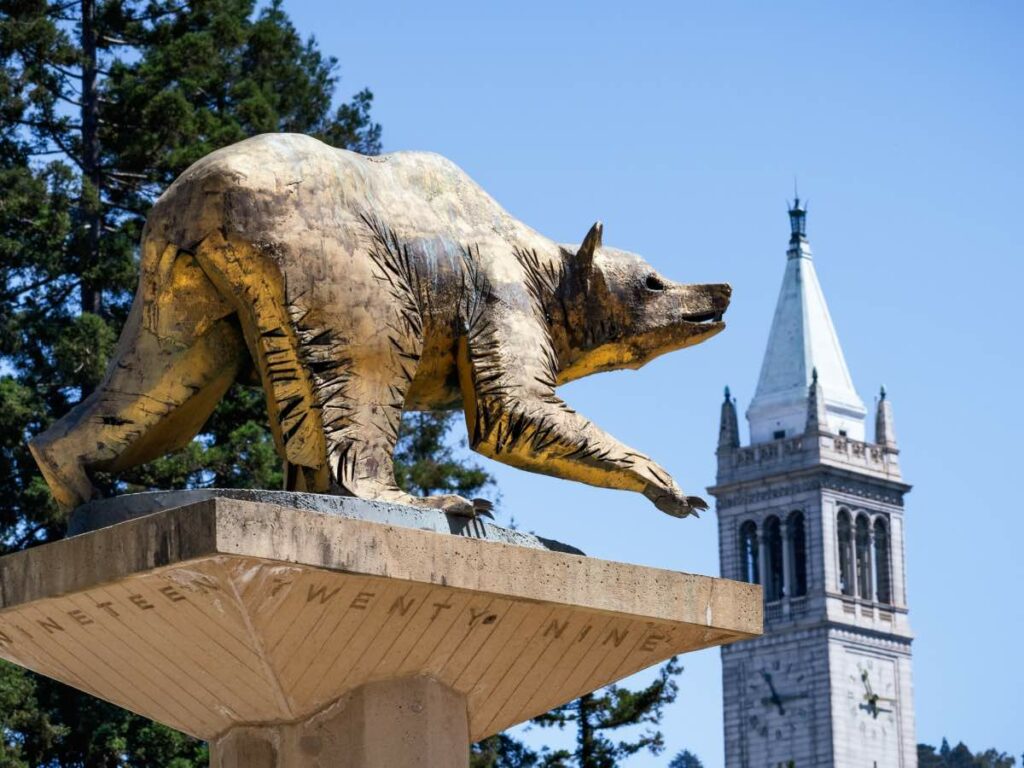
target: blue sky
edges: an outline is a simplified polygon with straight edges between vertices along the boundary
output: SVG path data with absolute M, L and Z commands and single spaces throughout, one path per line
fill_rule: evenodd
M 857 389 L 868 404 L 884 382 L 894 405 L 905 475 L 915 486 L 907 505 L 909 578 L 918 740 L 936 743 L 945 735 L 972 745 L 1024 753 L 1024 666 L 1019 649 L 1024 628 L 1024 517 L 1018 500 L 1022 438 L 1021 245 L 1024 6 L 1008 2 L 826 3 L 550 3 L 349 3 L 289 0 L 285 5 L 299 28 L 342 62 L 342 93 L 371 87 L 387 150 L 426 148 L 455 160 L 516 216 L 558 241 L 578 241 L 598 217 L 605 222 L 605 243 L 641 253 L 669 277 L 687 281 L 730 281 L 735 288 L 727 331 L 705 345 L 659 359 L 641 371 L 601 375 L 563 388 L 563 397 L 602 426 L 665 465 L 692 494 L 712 484 L 721 387 L 728 383 L 744 409 L 752 396 L 783 268 L 788 234 L 785 201 L 798 174 L 801 194 L 810 200 L 808 231 L 819 273 Z M 715 516 L 679 521 L 664 516 L 638 495 L 594 489 L 520 472 L 482 460 L 499 480 L 503 509 L 522 526 L 575 544 L 597 556 L 707 574 L 718 573 Z M 722 765 L 720 671 L 717 650 L 685 657 L 680 699 L 666 716 L 667 755 L 635 757 L 629 766 L 665 765 L 674 751 L 690 747 L 710 766 Z

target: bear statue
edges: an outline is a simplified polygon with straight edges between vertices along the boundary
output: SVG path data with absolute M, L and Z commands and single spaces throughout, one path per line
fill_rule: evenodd
M 102 385 L 31 443 L 31 449 L 60 507 L 71 510 L 95 494 L 90 472 L 123 470 L 183 446 L 197 434 L 228 387 L 240 377 L 254 377 L 265 390 L 269 419 L 288 490 L 335 494 L 439 508 L 449 513 L 473 515 L 473 502 L 451 494 L 417 499 L 396 487 L 392 460 L 403 410 L 463 408 L 472 449 L 511 466 L 600 486 L 640 491 L 665 513 L 681 517 L 707 507 L 701 498 L 686 495 L 660 465 L 612 437 L 558 398 L 556 386 L 592 373 L 640 366 L 656 356 L 703 341 L 721 330 L 731 291 L 726 284 L 687 285 L 671 282 L 633 253 L 602 246 L 602 224 L 594 224 L 578 248 L 556 244 L 510 215 L 453 163 L 435 154 L 414 151 L 364 157 L 297 134 L 267 134 L 215 151 L 186 170 L 154 204 L 142 235 L 139 289 Z

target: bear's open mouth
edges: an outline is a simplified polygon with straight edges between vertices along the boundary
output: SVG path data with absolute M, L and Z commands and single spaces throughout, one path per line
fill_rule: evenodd
M 709 312 L 685 316 L 684 319 L 689 322 L 697 323 L 718 322 L 722 320 L 725 311 L 709 311 Z

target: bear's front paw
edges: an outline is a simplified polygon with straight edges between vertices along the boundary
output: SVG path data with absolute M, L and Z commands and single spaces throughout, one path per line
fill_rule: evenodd
M 485 516 L 493 519 L 493 504 L 486 499 L 476 498 L 469 500 L 455 494 L 444 494 L 417 498 L 413 503 L 422 506 L 434 507 L 441 510 L 447 514 L 463 517 L 475 518 Z
M 648 485 L 643 494 L 652 501 L 659 510 L 672 516 L 681 518 L 691 515 L 699 518 L 699 510 L 708 510 L 708 505 L 702 498 L 695 496 L 687 496 L 677 488 L 668 490 Z

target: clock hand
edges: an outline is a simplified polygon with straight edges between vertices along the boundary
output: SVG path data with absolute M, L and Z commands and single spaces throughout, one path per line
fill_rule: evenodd
M 768 697 L 762 697 L 761 703 L 766 706 L 775 706 L 781 715 L 785 715 L 785 710 L 782 703 L 785 699 L 772 696 Z
M 762 670 L 762 675 L 767 683 L 771 692 L 771 701 L 776 705 L 779 710 L 780 714 L 784 715 L 785 712 L 781 701 L 773 683 L 771 674 L 766 671 L 768 670 Z
M 869 695 L 874 695 L 870 683 L 868 673 L 866 670 L 862 672 L 861 677 L 864 684 Z
M 807 698 L 807 693 L 798 693 L 796 694 L 790 694 L 782 695 L 778 697 L 781 702 L 787 702 Z

